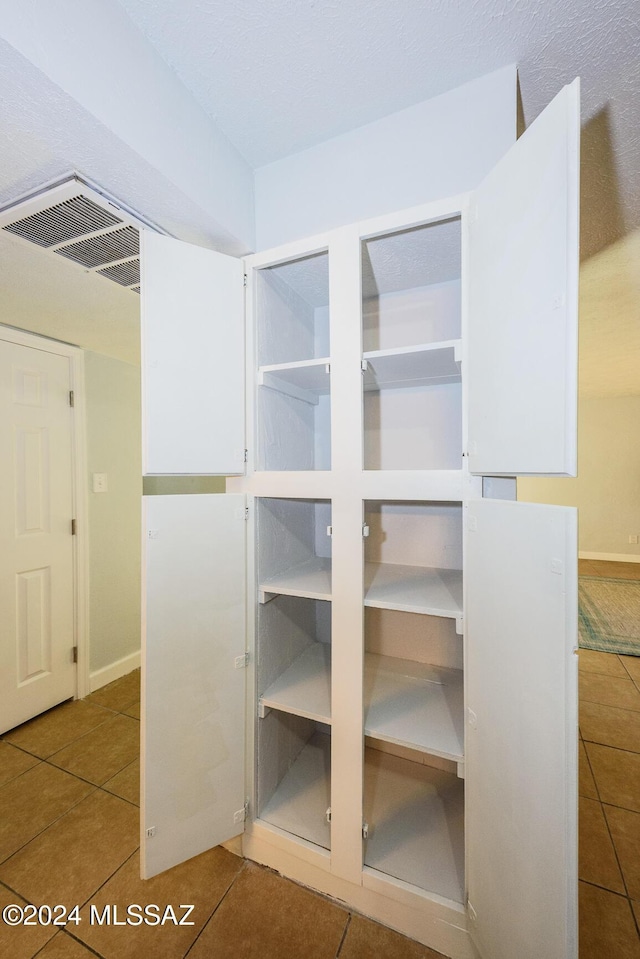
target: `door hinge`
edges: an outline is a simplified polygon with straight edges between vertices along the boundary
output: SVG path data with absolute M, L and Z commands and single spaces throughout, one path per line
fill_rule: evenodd
M 72 649 L 72 662 L 77 664 L 78 660 L 78 648 L 79 647 L 75 646 Z
M 248 449 L 244 449 L 244 463 L 247 463 L 248 461 Z
M 331 806 L 326 809 L 325 815 L 325 819 L 328 824 L 330 824 L 332 820 L 332 815 Z
M 244 274 L 243 275 L 243 287 L 247 287 L 248 277 L 246 273 Z
M 236 669 L 245 668 L 249 663 L 249 654 L 250 653 L 246 652 L 242 655 L 234 658 L 234 665 Z
M 362 827 L 362 836 L 363 840 L 367 840 L 369 836 L 369 826 L 368 822 L 364 821 L 363 820 Z
M 365 538 L 369 537 L 370 533 L 370 529 L 369 525 L 363 523 L 362 528 L 362 534 L 363 538 Z
M 233 816 L 233 822 L 236 824 L 246 821 L 249 815 L 249 801 L 247 800 L 244 804 L 243 808 L 235 812 Z
M 74 536 L 77 534 L 77 522 L 75 518 L 71 520 L 71 535 Z
M 75 404 L 75 395 L 73 390 L 69 390 L 69 406 L 74 408 Z

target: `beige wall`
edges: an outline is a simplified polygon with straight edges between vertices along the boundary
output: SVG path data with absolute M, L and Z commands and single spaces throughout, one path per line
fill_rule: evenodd
M 94 672 L 138 651 L 140 647 L 140 551 L 141 456 L 140 368 L 94 352 L 85 352 L 89 524 L 89 603 L 90 671 Z M 108 492 L 92 493 L 92 476 L 93 472 L 108 473 Z
M 582 553 L 595 553 L 613 556 L 640 556 L 640 546 L 628 544 L 629 535 L 640 535 L 640 396 L 581 398 L 579 406 L 578 478 L 554 479 L 519 478 L 518 483 L 518 498 L 527 501 L 577 506 L 579 510 L 579 548 Z

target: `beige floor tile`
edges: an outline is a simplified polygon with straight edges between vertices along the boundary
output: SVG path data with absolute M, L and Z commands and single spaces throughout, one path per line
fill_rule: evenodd
M 50 757 L 50 762 L 90 782 L 101 785 L 136 759 L 139 754 L 140 724 L 130 717 L 113 714 L 109 720 L 81 738 Z
M 41 758 L 46 758 L 101 724 L 113 716 L 110 712 L 97 705 L 78 700 L 64 703 L 5 734 L 3 739 Z
M 26 753 L 6 742 L 0 740 L 0 787 L 36 764 L 39 760 L 30 754 Z
M 633 899 L 640 900 L 640 813 L 607 805 L 604 809 L 627 888 L 627 892 Z
M 640 812 L 640 754 L 591 743 L 585 743 L 586 748 L 600 798 L 603 802 Z
M 579 878 L 586 881 L 625 895 L 626 891 L 612 842 L 600 802 L 581 797 L 579 804 Z
M 0 788 L 0 862 L 4 861 L 93 791 L 93 787 L 60 770 L 56 769 L 45 763 L 40 763 L 19 777 Z
M 591 702 L 636 710 L 640 710 L 640 692 L 632 680 L 620 677 L 590 672 L 582 669 L 579 674 L 579 697 L 581 702 Z
M 85 700 L 116 711 L 123 711 L 140 699 L 140 670 L 136 669 L 130 673 L 89 695 Z
M 138 810 L 130 804 L 100 790 L 95 791 L 0 866 L 0 879 L 30 901 L 37 903 L 62 903 L 69 907 L 84 903 L 136 849 L 138 844 Z
M 584 744 L 581 740 L 579 744 L 579 796 L 592 799 L 599 799 L 597 790 L 586 752 Z
M 579 953 L 580 959 L 640 959 L 640 943 L 629 900 L 612 892 L 581 882 L 579 901 L 579 919 L 580 923 L 579 938 L 580 944 Z
M 247 863 L 189 953 L 189 959 L 302 959 L 334 959 L 347 922 L 348 914 L 344 909 L 263 868 Z
M 614 707 L 588 702 L 581 702 L 579 713 L 580 730 L 584 741 L 594 742 L 634 752 L 640 752 L 640 712 L 633 710 Z
M 31 959 L 56 932 L 56 929 L 49 926 L 10 926 L 0 920 L 0 956 L 10 959 Z M 27 905 L 26 901 L 0 883 L 0 911 L 9 905 L 18 905 L 22 907 Z
M 616 676 L 626 679 L 628 676 L 625 669 L 616 654 L 602 652 L 581 648 L 579 651 L 579 669 L 593 672 Z
M 95 954 L 65 932 L 61 931 L 54 938 L 50 940 L 42 951 L 38 953 L 37 959 L 95 959 Z M 77 927 L 73 926 L 74 934 Z
M 340 959 L 388 959 L 443 959 L 442 955 L 389 929 L 361 916 L 352 915 L 340 952 Z
M 619 656 L 620 660 L 630 676 L 636 683 L 640 684 L 640 657 L 630 656 Z
M 134 703 L 129 707 L 123 711 L 127 715 L 138 720 L 140 719 L 140 701 Z
M 80 913 L 84 920 L 75 934 L 106 959 L 136 959 L 148 956 L 158 959 L 172 959 L 184 956 L 194 940 L 243 866 L 243 861 L 220 847 L 217 847 L 147 881 L 140 880 L 139 854 L 132 856 L 90 901 L 101 912 L 106 904 L 118 906 L 119 915 L 124 916 L 127 905 L 137 903 L 141 905 L 156 904 L 162 907 L 172 905 L 179 920 L 186 913 L 178 907 L 182 904 L 193 904 L 195 908 L 187 918 L 195 925 L 176 926 L 169 921 L 163 925 L 123 927 L 90 925 L 87 920 L 90 909 L 86 908 Z
M 115 776 L 104 784 L 103 788 L 112 793 L 136 805 L 139 805 L 140 797 L 140 765 L 139 760 L 136 760 L 125 768 Z

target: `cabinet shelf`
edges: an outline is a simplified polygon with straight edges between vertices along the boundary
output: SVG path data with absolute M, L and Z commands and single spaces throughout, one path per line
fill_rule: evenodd
M 365 563 L 365 606 L 390 609 L 451 618 L 462 620 L 462 570 L 393 564 Z
M 365 850 L 366 866 L 458 902 L 463 902 L 463 868 L 464 858 L 463 835 L 463 783 L 455 775 L 367 748 L 365 754 L 364 813 L 370 828 Z M 261 812 L 260 819 L 285 831 L 324 848 L 330 849 L 330 827 L 326 820 L 326 811 L 330 804 L 330 737 L 316 732 L 304 747 Z
M 330 387 L 330 358 L 320 358 L 296 362 L 261 366 L 258 370 L 258 385 L 266 387 L 304 401 L 312 405 L 318 405 L 320 396 L 328 394 Z
M 372 391 L 404 387 L 456 383 L 461 381 L 460 364 L 461 340 L 450 340 L 442 342 L 390 349 L 365 352 L 362 357 L 365 362 L 364 379 L 364 391 Z
M 285 831 L 327 849 L 330 849 L 330 827 L 325 815 L 331 803 L 330 794 L 330 736 L 316 732 L 306 744 L 282 780 L 269 801 L 261 811 L 260 818 Z
M 331 560 L 327 558 L 320 558 L 316 557 L 294 566 L 284 572 L 263 581 L 259 585 L 259 601 L 263 603 L 268 602 L 270 596 L 281 594 L 323 600 L 331 600 Z
M 463 698 L 463 674 L 461 670 L 440 668 L 430 665 L 373 654 L 366 654 L 364 680 L 365 734 L 376 739 L 405 746 L 458 762 L 463 760 L 464 745 Z
M 365 792 L 364 809 L 365 819 L 369 824 L 369 837 L 366 843 L 364 859 L 366 866 L 457 902 L 464 902 L 464 785 L 455 775 L 371 749 L 365 749 Z
M 272 683 L 260 699 L 260 708 L 270 707 L 327 724 L 331 724 L 331 646 L 326 643 L 313 643 Z
M 364 670 L 365 734 L 377 739 L 405 746 L 459 762 L 463 760 L 463 700 L 462 671 L 444 668 L 373 654 L 365 654 Z M 331 724 L 331 647 L 325 643 L 313 643 L 269 687 L 260 699 L 260 712 L 268 707 L 327 724 Z

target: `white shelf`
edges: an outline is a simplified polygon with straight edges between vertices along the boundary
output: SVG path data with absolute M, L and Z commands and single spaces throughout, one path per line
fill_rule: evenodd
M 330 850 L 330 826 L 326 820 L 326 812 L 330 805 L 330 737 L 316 732 L 302 750 L 280 783 L 273 795 L 260 814 L 261 819 L 290 833 Z
M 313 643 L 273 682 L 260 699 L 260 706 L 273 708 L 327 724 L 331 724 L 331 646 L 326 643 Z
M 368 748 L 365 752 L 365 793 L 364 810 L 365 820 L 369 825 L 369 837 L 365 845 L 364 861 L 366 866 L 459 903 L 464 902 L 464 785 L 455 775 Z
M 462 570 L 390 564 L 365 563 L 365 606 L 390 609 L 453 618 L 460 620 L 462 616 Z
M 433 384 L 443 384 L 461 382 L 460 365 L 461 340 L 451 340 L 442 342 L 392 349 L 365 352 L 362 357 L 366 362 L 366 368 L 364 372 L 364 390 L 368 391 Z
M 464 747 L 463 695 L 463 674 L 461 670 L 440 668 L 416 662 L 366 653 L 364 677 L 365 732 L 367 736 L 416 749 L 458 762 L 463 761 Z
M 331 600 L 331 560 L 327 558 L 320 558 L 316 557 L 275 576 L 263 581 L 259 585 L 259 600 L 262 604 L 268 601 L 270 595 L 290 595 L 322 600 Z
M 258 370 L 258 385 L 278 391 L 304 401 L 313 405 L 318 405 L 320 395 L 329 394 L 330 384 L 330 364 L 329 357 L 304 361 L 281 364 L 261 366 Z
M 463 761 L 463 743 L 464 739 L 462 670 L 440 668 L 416 662 L 366 653 L 364 671 L 365 735 L 405 746 L 458 762 Z M 260 698 L 260 708 L 268 707 L 327 724 L 331 724 L 331 646 L 324 643 L 313 643 L 270 686 Z

